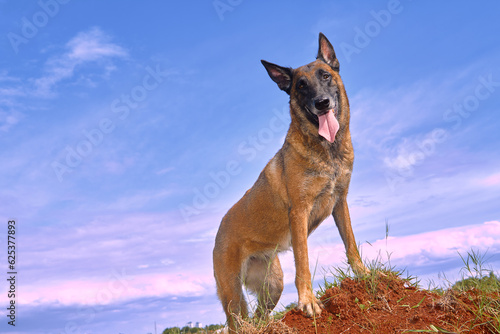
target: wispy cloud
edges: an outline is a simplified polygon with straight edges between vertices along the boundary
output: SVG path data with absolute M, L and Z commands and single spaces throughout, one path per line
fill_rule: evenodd
M 132 209 L 139 209 L 145 207 L 149 203 L 161 200 L 166 200 L 173 192 L 166 190 L 153 191 L 149 191 L 144 191 L 128 196 L 124 196 L 118 199 L 113 203 L 106 204 L 106 208 L 109 210 L 115 210 L 120 211 Z
M 16 87 L 10 87 L 6 88 L 0 88 L 0 98 L 5 97 L 20 96 L 24 96 L 25 94 L 24 90 L 22 88 Z
M 426 133 L 414 135 L 414 136 L 402 138 L 400 142 L 395 144 L 395 146 L 386 148 L 386 152 L 388 155 L 383 158 L 384 166 L 394 173 L 398 173 L 405 177 L 412 176 L 415 166 L 422 163 L 427 158 L 435 153 L 437 146 L 446 140 L 449 135 L 448 131 L 441 129 L 435 129 Z
M 392 157 L 407 146 L 417 144 L 426 138 L 433 129 L 440 128 L 452 131 L 457 131 L 456 122 L 446 117 L 448 109 L 453 109 L 457 103 L 461 103 L 475 93 L 486 77 L 491 79 L 492 73 L 488 70 L 490 59 L 480 59 L 465 68 L 459 68 L 449 69 L 445 72 L 431 73 L 417 81 L 396 87 L 384 87 L 368 88 L 360 91 L 355 95 L 351 97 L 351 124 L 353 135 L 353 140 L 360 142 L 364 147 L 368 146 L 377 153 Z M 466 130 L 466 124 L 461 123 L 460 130 Z M 488 93 L 484 87 L 480 91 Z M 488 99 L 493 94 L 486 94 Z M 492 76 L 494 82 L 497 76 Z
M 92 62 L 104 62 L 112 58 L 125 58 L 129 53 L 122 47 L 111 42 L 111 37 L 98 28 L 94 27 L 88 31 L 82 32 L 69 41 L 65 46 L 66 52 L 48 60 L 45 65 L 45 75 L 39 78 L 34 80 L 35 92 L 36 96 L 48 98 L 55 96 L 54 87 L 63 80 L 73 77 L 78 66 Z M 107 72 L 114 70 L 114 66 L 108 62 L 104 66 Z
M 7 132 L 24 118 L 26 110 L 30 109 L 30 97 L 42 98 L 52 98 L 57 96 L 57 85 L 78 75 L 77 81 L 92 84 L 90 77 L 96 74 L 88 75 L 78 70 L 86 64 L 97 62 L 102 66 L 102 77 L 106 77 L 117 68 L 111 60 L 115 58 L 124 58 L 128 56 L 127 50 L 111 41 L 112 37 L 95 27 L 87 31 L 80 32 L 65 45 L 63 53 L 53 56 L 46 61 L 43 68 L 44 76 L 29 80 L 14 76 L 5 69 L 0 69 L 0 132 Z M 19 99 L 23 99 L 22 104 Z
M 8 71 L 4 69 L 0 70 L 0 83 L 3 82 L 19 82 L 20 80 L 20 79 L 9 75 Z
M 93 28 L 86 32 L 82 32 L 67 43 L 67 47 L 70 51 L 63 56 L 78 63 L 81 62 L 95 61 L 105 57 L 123 57 L 127 55 L 127 51 L 121 47 L 110 42 L 111 37 L 103 32 L 98 28 Z
M 1 107 L 0 108 L 0 132 L 7 132 L 22 119 L 23 115 L 23 114 L 14 110 L 8 111 L 3 111 Z
M 23 114 L 19 111 L 20 105 L 16 100 L 26 95 L 25 90 L 20 84 L 20 79 L 9 75 L 7 71 L 5 70 L 0 71 L 0 132 L 7 132 L 23 118 Z

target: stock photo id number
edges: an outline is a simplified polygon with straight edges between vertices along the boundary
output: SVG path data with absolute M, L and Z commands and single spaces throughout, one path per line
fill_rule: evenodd
M 7 226 L 7 273 L 6 271 L 8 285 L 7 298 L 8 296 L 7 314 L 8 324 L 12 326 L 16 326 L 16 296 L 17 292 L 16 287 L 17 278 L 16 259 L 17 261 L 16 252 L 16 220 L 9 220 Z

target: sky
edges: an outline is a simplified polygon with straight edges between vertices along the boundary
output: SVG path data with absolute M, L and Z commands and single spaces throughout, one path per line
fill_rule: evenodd
M 263 59 L 284 66 L 298 67 L 315 60 L 319 32 L 323 32 L 335 48 L 351 108 L 351 130 L 355 152 L 355 162 L 348 199 L 354 232 L 365 261 L 381 260 L 422 279 L 421 284 L 450 284 L 463 275 L 461 257 L 473 250 L 483 255 L 487 267 L 500 274 L 500 124 L 498 109 L 500 102 L 500 38 L 499 3 L 491 2 L 374 1 L 256 2 L 242 0 L 188 1 L 84 1 L 72 0 L 0 1 L 0 333 L 106 333 L 147 334 L 173 326 L 183 326 L 190 321 L 208 324 L 225 322 L 223 311 L 216 297 L 212 268 L 212 251 L 216 231 L 225 212 L 250 188 L 264 166 L 281 146 L 290 122 L 287 97 L 269 77 L 259 61 Z M 332 218 L 328 218 L 309 239 L 309 257 L 316 284 L 335 266 L 345 266 L 345 250 Z M 9 219 L 16 222 L 15 328 L 8 324 L 8 293 L 7 240 Z M 285 277 L 285 288 L 278 308 L 295 300 L 293 255 L 289 251 L 280 255 Z

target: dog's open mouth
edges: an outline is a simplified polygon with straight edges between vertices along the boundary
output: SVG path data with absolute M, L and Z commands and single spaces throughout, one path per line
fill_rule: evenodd
M 318 115 L 319 125 L 319 130 L 318 128 L 319 135 L 323 137 L 331 143 L 333 143 L 336 135 L 340 127 L 339 123 L 337 119 L 338 115 L 338 110 L 339 104 L 338 97 L 336 94 L 333 104 L 333 108 L 327 110 L 321 114 Z

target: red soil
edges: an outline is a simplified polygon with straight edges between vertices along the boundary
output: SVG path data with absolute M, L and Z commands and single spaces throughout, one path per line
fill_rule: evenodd
M 425 330 L 429 333 L 438 333 L 431 327 L 447 330 L 440 333 L 498 333 L 489 322 L 500 321 L 500 293 L 494 293 L 487 296 L 481 295 L 475 290 L 464 292 L 447 291 L 443 296 L 424 290 L 420 290 L 410 285 L 405 281 L 391 275 L 379 279 L 377 285 L 372 288 L 369 280 L 361 281 L 346 279 L 337 287 L 328 289 L 321 299 L 325 307 L 320 317 L 315 319 L 306 317 L 302 311 L 292 310 L 285 315 L 283 322 L 300 333 L 401 333 L 410 330 Z M 490 304 L 484 311 L 482 316 L 478 317 L 478 306 L 481 300 L 487 300 Z

